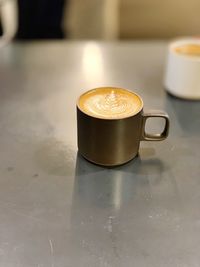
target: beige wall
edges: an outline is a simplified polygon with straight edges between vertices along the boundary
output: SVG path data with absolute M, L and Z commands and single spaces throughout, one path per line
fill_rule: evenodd
M 174 37 L 180 35 L 193 35 L 200 34 L 200 0 L 120 0 L 120 29 L 120 38 L 163 38 Z
M 118 13 L 119 11 L 119 7 L 118 5 L 120 0 L 71 0 L 66 10 L 66 18 L 64 22 L 64 27 L 68 29 L 69 37 L 73 39 L 114 39 L 118 37 L 119 23 Z
M 170 38 L 182 35 L 200 35 L 200 0 L 71 0 L 67 9 L 67 18 L 64 22 L 65 27 L 68 28 L 69 36 L 70 38 L 79 39 L 99 39 L 132 38 Z

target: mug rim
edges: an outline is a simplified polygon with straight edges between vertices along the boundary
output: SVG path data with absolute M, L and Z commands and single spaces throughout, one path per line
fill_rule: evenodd
M 140 113 L 142 111 L 144 104 L 142 99 L 140 95 L 136 93 L 135 92 L 125 88 L 119 87 L 108 86 L 105 86 L 101 87 L 97 87 L 86 91 L 79 96 L 76 102 L 76 105 L 79 110 L 86 115 L 93 118 L 103 120 L 122 120 L 133 117 Z M 88 112 L 83 111 L 79 105 L 80 98 L 88 93 L 89 93 L 96 90 L 101 89 L 107 89 L 105 88 L 112 89 L 118 89 L 126 91 L 134 95 L 139 99 L 141 103 L 141 107 L 140 108 L 135 114 L 120 118 L 107 118 L 99 117 L 86 113 Z
M 170 42 L 169 47 L 169 49 L 170 53 L 171 53 L 179 57 L 181 57 L 188 60 L 193 61 L 198 61 L 196 62 L 200 61 L 200 56 L 192 55 L 194 56 L 183 54 L 177 53 L 174 49 L 178 47 L 179 46 L 187 44 L 196 44 L 200 45 L 200 38 L 190 37 L 186 37 L 184 38 L 174 39 L 174 41 Z

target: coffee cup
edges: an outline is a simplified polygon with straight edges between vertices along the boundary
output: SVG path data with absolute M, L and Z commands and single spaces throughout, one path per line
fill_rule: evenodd
M 168 51 L 168 57 L 167 62 L 165 79 L 164 84 L 167 91 L 171 94 L 177 97 L 194 100 L 200 99 L 200 38 L 184 38 L 175 41 L 169 44 Z
M 162 111 L 151 111 L 144 113 L 143 110 L 143 102 L 141 97 L 137 94 L 131 91 L 122 88 L 108 87 L 102 87 L 100 88 L 96 88 L 86 92 L 79 97 L 77 103 L 77 114 L 78 148 L 80 154 L 85 158 L 93 163 L 105 166 L 114 166 L 124 164 L 137 156 L 139 149 L 140 141 L 162 141 L 168 136 L 169 126 L 169 119 L 166 113 Z M 154 134 L 146 133 L 145 126 L 147 119 L 152 117 L 159 117 L 164 119 L 165 123 L 164 130 L 160 133 Z

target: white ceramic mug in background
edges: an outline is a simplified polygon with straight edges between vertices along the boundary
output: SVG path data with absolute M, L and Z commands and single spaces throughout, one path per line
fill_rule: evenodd
M 10 42 L 14 37 L 16 33 L 18 25 L 18 14 L 17 1 L 15 0 L 0 0 L 0 15 L 1 23 L 3 34 L 0 38 L 0 47 L 1 47 Z
M 190 44 L 195 45 L 200 45 L 200 38 L 184 38 L 175 41 L 169 44 L 168 51 L 168 57 L 165 76 L 164 84 L 167 91 L 172 94 L 178 97 L 187 99 L 191 99 L 195 100 L 200 99 L 200 55 L 195 55 L 183 54 L 176 52 L 176 48 L 186 45 Z

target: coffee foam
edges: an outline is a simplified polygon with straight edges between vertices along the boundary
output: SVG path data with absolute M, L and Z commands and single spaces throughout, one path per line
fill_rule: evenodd
M 108 119 L 117 119 L 129 117 L 134 115 L 138 113 L 141 109 L 143 105 L 142 101 L 139 96 L 131 92 L 124 89 L 116 88 L 111 88 L 98 88 L 87 92 L 80 97 L 78 103 L 78 107 L 85 113 L 91 116 L 99 118 Z
M 174 48 L 175 52 L 176 52 L 183 55 L 196 56 L 200 56 L 200 44 L 195 44 L 190 43 L 186 44 L 183 44 Z

